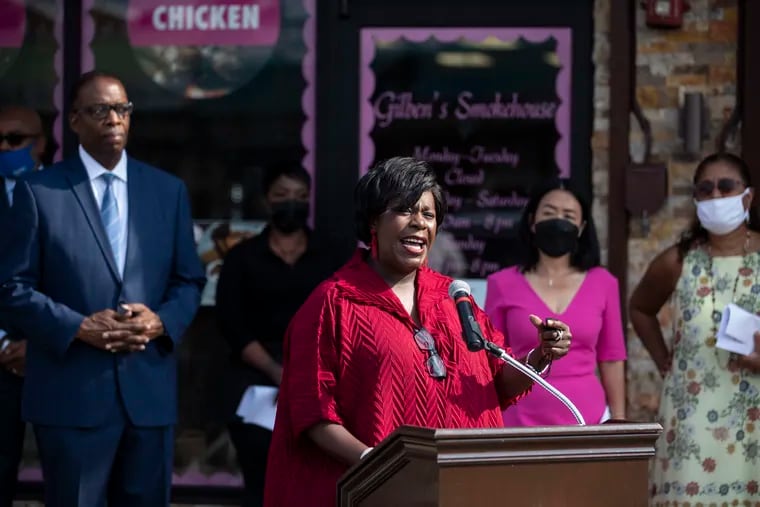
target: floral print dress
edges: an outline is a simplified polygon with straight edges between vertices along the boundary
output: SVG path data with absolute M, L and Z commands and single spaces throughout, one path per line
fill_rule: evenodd
M 672 368 L 664 380 L 658 420 L 665 430 L 657 442 L 655 459 L 652 464 L 651 481 L 652 506 L 674 507 L 747 506 L 760 507 L 760 375 L 736 367 L 731 361 L 730 353 L 716 347 L 715 333 L 724 307 L 732 302 L 753 313 L 760 313 L 760 252 L 743 256 L 711 257 L 702 249 L 694 249 L 685 256 L 682 273 L 675 292 L 674 337 Z

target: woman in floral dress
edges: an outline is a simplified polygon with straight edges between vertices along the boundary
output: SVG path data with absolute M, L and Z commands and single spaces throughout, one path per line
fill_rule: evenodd
M 694 195 L 698 219 L 677 243 L 653 260 L 631 299 L 630 314 L 632 324 L 664 378 L 659 415 L 664 431 L 658 440 L 650 480 L 653 506 L 760 506 L 760 372 L 756 355 L 740 356 L 716 347 L 716 335 L 724 308 L 731 302 L 754 314 L 760 314 L 760 237 L 758 223 L 750 212 L 754 191 L 751 187 L 749 169 L 743 160 L 731 154 L 722 153 L 709 156 L 698 165 L 694 179 Z M 656 315 L 672 294 L 674 307 L 674 337 L 672 349 L 667 348 Z

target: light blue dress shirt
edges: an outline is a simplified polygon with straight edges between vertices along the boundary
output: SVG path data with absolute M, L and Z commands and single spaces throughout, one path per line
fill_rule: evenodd
M 116 177 L 113 181 L 112 188 L 117 202 L 119 226 L 121 230 L 123 241 L 121 241 L 122 251 L 116 254 L 118 272 L 123 276 L 126 259 L 126 251 L 128 239 L 128 201 L 127 178 L 127 156 L 124 150 L 120 159 L 113 170 L 109 171 L 87 153 L 80 144 L 79 149 L 79 155 L 87 172 L 92 191 L 99 210 L 101 206 L 106 185 L 105 180 L 99 176 L 110 171 Z

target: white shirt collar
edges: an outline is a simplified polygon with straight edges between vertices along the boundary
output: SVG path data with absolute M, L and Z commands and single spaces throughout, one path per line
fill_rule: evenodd
M 120 158 L 113 170 L 109 171 L 93 158 L 90 154 L 86 152 L 82 145 L 80 143 L 78 150 L 80 158 L 87 172 L 90 181 L 100 177 L 104 173 L 112 173 L 119 179 L 125 182 L 127 181 L 127 161 L 126 150 L 122 151 Z

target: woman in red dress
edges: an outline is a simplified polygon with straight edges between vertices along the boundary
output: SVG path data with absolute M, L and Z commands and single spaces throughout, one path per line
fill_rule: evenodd
M 354 258 L 313 292 L 292 320 L 284 342 L 284 369 L 266 477 L 265 507 L 334 506 L 338 478 L 401 424 L 438 428 L 485 428 L 502 426 L 501 410 L 518 400 L 532 385 L 531 379 L 482 352 L 468 352 L 455 306 L 447 293 L 451 279 L 427 268 L 425 260 L 446 211 L 443 193 L 428 165 L 410 158 L 393 158 L 376 166 L 359 181 L 355 194 L 358 236 L 370 249 L 359 249 Z M 537 329 L 536 349 L 522 359 L 538 371 L 544 370 L 552 360 L 566 355 L 571 337 L 568 327 L 559 321 L 551 321 L 552 331 L 544 327 L 540 318 L 530 316 Z M 503 347 L 504 337 L 492 327 L 484 313 L 473 303 L 477 319 L 487 339 Z

